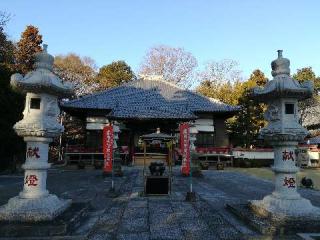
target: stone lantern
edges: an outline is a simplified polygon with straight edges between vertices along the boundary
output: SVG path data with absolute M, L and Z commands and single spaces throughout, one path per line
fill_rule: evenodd
M 49 143 L 53 141 L 53 138 L 59 136 L 64 129 L 57 121 L 58 116 L 60 111 L 58 105 L 58 98 L 72 94 L 71 86 L 65 85 L 52 71 L 54 58 L 47 53 L 47 45 L 44 45 L 42 52 L 35 54 L 35 70 L 28 73 L 23 77 L 21 74 L 15 74 L 11 76 L 11 83 L 12 87 L 26 93 L 25 108 L 23 112 L 23 119 L 14 125 L 14 129 L 19 136 L 23 137 L 26 144 L 26 160 L 23 166 L 25 172 L 24 176 L 23 189 L 18 196 L 11 198 L 8 203 L 0 208 L 0 220 L 17 221 L 44 221 L 51 220 L 64 211 L 71 204 L 71 200 L 67 200 L 59 199 L 56 195 L 50 194 L 46 188 L 47 171 L 50 166 L 48 162 L 48 151 Z
M 119 139 L 119 133 L 121 132 L 119 127 L 119 123 L 115 121 L 114 120 L 113 127 L 114 137 L 114 141 L 113 148 L 116 149 L 118 148 L 117 142 Z
M 261 102 L 265 102 L 268 106 L 265 117 L 268 122 L 267 126 L 261 129 L 260 133 L 264 140 L 271 144 L 274 150 L 274 164 L 272 169 L 275 174 L 275 189 L 273 193 L 263 198 L 263 200 L 253 200 L 250 204 L 251 209 L 256 213 L 263 216 L 290 217 L 311 216 L 320 212 L 318 208 L 314 207 L 309 200 L 301 197 L 297 190 L 298 185 L 296 175 L 299 170 L 296 164 L 296 158 L 295 151 L 298 144 L 304 139 L 308 132 L 299 123 L 298 100 L 302 100 L 311 97 L 313 92 L 313 84 L 310 80 L 300 83 L 290 77 L 290 61 L 282 56 L 282 50 L 278 50 L 278 58 L 271 63 L 273 80 L 269 81 L 264 88 L 253 88 L 253 98 Z
M 196 148 L 194 144 L 196 140 L 196 137 L 198 133 L 198 131 L 194 123 L 192 122 L 190 125 L 190 150 L 191 152 L 195 152 Z
M 121 166 L 121 159 L 119 150 L 117 142 L 119 139 L 119 133 L 121 132 L 120 130 L 119 123 L 116 121 L 113 122 L 114 141 L 113 147 L 114 151 L 113 158 L 114 156 L 113 163 L 113 171 L 116 176 L 122 176 L 123 174 Z
M 194 166 L 193 163 L 198 156 L 197 157 L 196 149 L 194 144 L 196 140 L 196 136 L 198 132 L 198 131 L 194 123 L 195 122 L 190 122 L 189 138 L 190 148 L 190 163 L 189 184 L 189 190 L 186 195 L 186 201 L 192 202 L 196 201 L 196 195 L 194 191 L 193 190 L 193 184 L 192 177 L 193 173 L 195 173 L 199 171 L 198 166 Z
M 191 122 L 190 125 L 189 135 L 190 149 L 190 174 L 192 175 L 193 171 L 194 172 L 198 173 L 200 170 L 198 164 L 194 164 L 194 162 L 197 162 L 198 156 L 195 145 L 196 137 L 198 133 L 198 131 L 194 122 Z

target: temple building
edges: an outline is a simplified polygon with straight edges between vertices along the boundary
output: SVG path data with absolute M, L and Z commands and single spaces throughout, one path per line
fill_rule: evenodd
M 138 156 L 141 151 L 141 142 L 138 138 L 144 134 L 155 132 L 158 127 L 162 132 L 173 135 L 179 135 L 179 125 L 180 123 L 193 121 L 198 131 L 195 147 L 224 147 L 229 146 L 229 139 L 226 129 L 225 120 L 233 116 L 239 109 L 237 106 L 228 105 L 214 99 L 208 98 L 193 91 L 183 89 L 174 84 L 164 81 L 159 76 L 149 76 L 100 92 L 84 96 L 77 99 L 62 102 L 61 106 L 64 111 L 85 121 L 86 123 L 86 135 L 85 142 L 80 146 L 73 146 L 69 144 L 67 148 L 67 154 L 86 153 L 102 153 L 102 129 L 109 121 L 117 121 L 120 125 L 120 132 L 118 144 L 125 153 L 127 151 L 130 162 L 134 157 L 138 163 Z M 162 154 L 161 145 L 154 148 L 150 147 L 149 152 Z

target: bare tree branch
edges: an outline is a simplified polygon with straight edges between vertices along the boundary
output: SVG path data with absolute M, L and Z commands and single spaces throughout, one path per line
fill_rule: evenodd
M 195 76 L 194 71 L 197 66 L 197 61 L 195 57 L 191 53 L 186 51 L 182 48 L 174 48 L 169 46 L 163 45 L 159 45 L 161 46 L 156 46 L 148 50 L 141 65 L 139 73 L 146 75 L 161 75 L 164 80 L 168 81 L 173 82 L 181 86 L 188 87 L 192 85 Z
M 11 14 L 9 14 L 3 11 L 0 11 L 0 31 L 3 31 L 4 26 L 8 23 L 9 20 L 10 22 L 11 16 L 12 18 Z
M 228 83 L 232 84 L 238 81 L 242 81 L 241 71 L 236 68 L 239 66 L 238 62 L 237 62 L 233 60 L 225 59 L 226 60 L 216 61 L 208 61 L 205 67 L 205 70 L 200 73 L 199 77 L 201 81 L 208 81 L 215 84 L 221 84 Z
M 76 96 L 79 96 L 91 93 L 99 89 L 99 84 L 93 81 L 96 75 L 95 68 L 95 61 L 88 57 L 81 57 L 76 54 L 71 53 L 67 55 L 60 55 L 55 57 L 54 66 L 54 72 L 64 81 L 72 82 L 74 86 L 75 90 Z

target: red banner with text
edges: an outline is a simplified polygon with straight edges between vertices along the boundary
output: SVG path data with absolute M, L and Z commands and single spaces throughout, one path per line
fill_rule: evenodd
M 180 147 L 182 155 L 182 160 L 181 173 L 184 175 L 189 175 L 190 171 L 190 128 L 188 123 L 182 123 L 184 124 L 180 124 L 180 129 L 179 127 L 180 133 Z
M 111 126 L 105 126 L 103 129 L 103 146 L 104 160 L 104 164 L 103 171 L 107 173 L 108 173 L 112 172 L 112 168 L 113 152 L 113 141 L 114 137 L 113 130 L 113 126 L 109 125 Z

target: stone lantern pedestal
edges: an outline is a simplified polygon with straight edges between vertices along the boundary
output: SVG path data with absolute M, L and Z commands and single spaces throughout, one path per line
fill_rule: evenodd
M 320 209 L 313 206 L 309 200 L 302 197 L 297 191 L 298 184 L 297 179 L 297 175 L 299 168 L 295 166 L 296 160 L 295 150 L 299 142 L 289 141 L 284 141 L 282 142 L 271 142 L 274 149 L 274 165 L 272 168 L 275 174 L 275 188 L 272 194 L 268 195 L 261 200 L 254 200 L 250 201 L 250 206 L 259 216 L 270 216 L 282 219 L 301 217 L 311 217 L 313 216 L 320 217 Z
M 0 208 L 0 220 L 30 222 L 51 220 L 60 214 L 70 206 L 72 200 L 59 199 L 55 194 L 50 194 L 46 188 L 47 171 L 50 167 L 48 160 L 48 148 L 49 144 L 52 140 L 52 138 L 35 137 L 25 137 L 24 139 L 27 144 L 26 161 L 22 167 L 25 171 L 24 178 L 23 189 L 18 196 L 9 199 L 8 203 Z
M 6 205 L 0 207 L 0 221 L 36 222 L 39 221 L 49 221 L 54 219 L 70 206 L 71 200 L 60 199 L 55 195 L 49 193 L 46 187 L 47 171 L 50 167 L 48 160 L 48 153 L 49 143 L 53 141 L 53 138 L 59 136 L 64 129 L 57 121 L 59 113 L 58 101 L 58 97 L 64 96 L 71 93 L 71 88 L 63 84 L 57 76 L 52 73 L 53 57 L 46 52 L 47 45 L 43 45 L 45 50 L 35 55 L 35 70 L 30 72 L 24 76 L 17 74 L 12 75 L 11 80 L 11 85 L 18 90 L 26 93 L 26 99 L 23 119 L 15 124 L 14 128 L 17 134 L 22 137 L 27 144 L 26 151 L 26 160 L 24 165 L 22 166 L 25 171 L 23 185 L 23 191 L 17 196 L 10 199 Z

